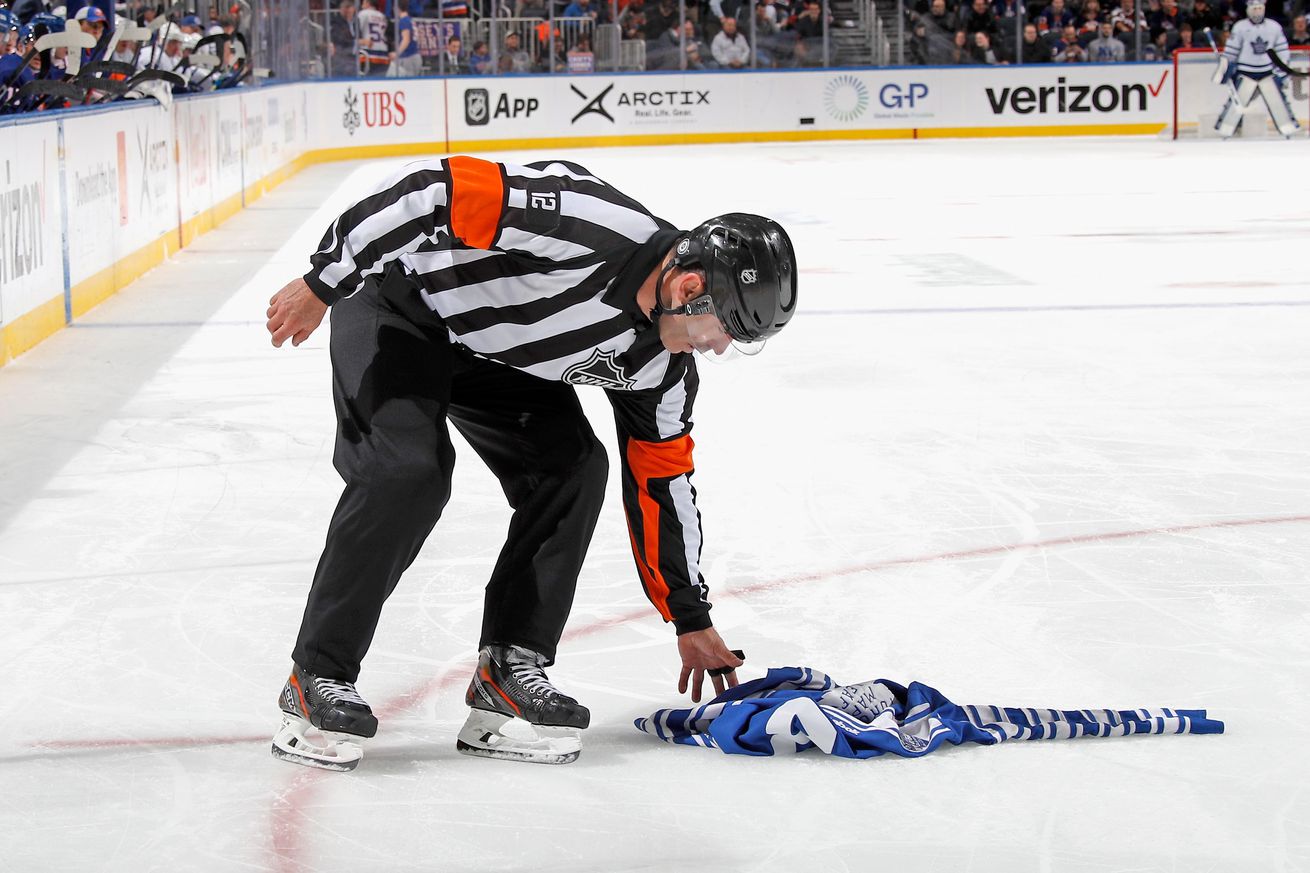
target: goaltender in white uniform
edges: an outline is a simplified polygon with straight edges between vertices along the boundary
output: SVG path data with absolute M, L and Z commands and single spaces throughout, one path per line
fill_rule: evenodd
M 1276 53 L 1281 60 L 1287 61 L 1288 43 L 1281 26 L 1276 22 L 1265 18 L 1265 4 L 1259 0 L 1251 0 L 1246 6 L 1247 18 L 1234 25 L 1213 77 L 1214 83 L 1232 82 L 1228 99 L 1214 127 L 1225 140 L 1232 136 L 1255 95 L 1259 94 L 1278 132 L 1288 139 L 1301 129 L 1283 89 L 1287 77 L 1276 69 L 1270 55 Z

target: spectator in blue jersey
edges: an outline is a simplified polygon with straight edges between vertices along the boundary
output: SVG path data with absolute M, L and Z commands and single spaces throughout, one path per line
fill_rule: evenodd
M 992 0 L 992 10 L 994 15 L 998 21 L 1007 21 L 1012 25 L 1013 19 L 1024 15 L 1024 9 L 1022 0 Z
M 15 52 L 0 55 L 0 107 L 4 107 L 18 90 L 24 85 L 33 80 L 36 74 L 32 62 L 23 65 L 23 55 L 33 39 L 30 28 L 23 27 L 18 37 Z
M 1078 40 L 1078 34 L 1073 25 L 1068 25 L 1063 30 L 1059 39 L 1053 46 L 1053 60 L 1057 63 L 1078 63 L 1087 61 L 1086 51 Z
M 1036 22 L 1040 33 L 1050 33 L 1061 34 L 1065 27 L 1075 23 L 1075 16 L 1073 12 L 1066 8 L 1065 0 L 1053 0 L 1039 15 Z
M 567 18 L 589 18 L 595 21 L 598 16 L 598 12 L 592 5 L 591 0 L 573 0 L 564 10 L 563 16 Z
M 415 77 L 423 75 L 422 60 L 415 35 L 413 21 L 409 11 L 409 0 L 396 0 L 396 48 L 390 55 L 390 63 L 387 73 L 388 77 Z
M 1086 49 L 1089 62 L 1106 63 L 1124 61 L 1126 52 L 1124 44 L 1113 35 L 1113 26 L 1110 22 L 1106 21 L 1100 24 L 1100 29 L 1097 38 L 1089 42 Z
M 495 72 L 488 44 L 482 40 L 478 40 L 474 44 L 468 59 L 468 72 L 478 75 L 486 75 Z

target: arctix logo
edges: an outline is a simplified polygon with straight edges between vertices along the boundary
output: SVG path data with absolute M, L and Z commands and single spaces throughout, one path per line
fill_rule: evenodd
M 924 100 L 928 96 L 929 90 L 925 83 L 911 83 L 904 86 L 894 83 L 888 83 L 879 90 L 879 102 L 887 109 L 914 108 L 917 102 Z
M 1080 113 L 1105 113 L 1147 111 L 1149 98 L 1159 97 L 1170 71 L 1164 70 L 1157 85 L 1142 84 L 1098 85 L 1068 84 L 1066 76 L 1059 76 L 1055 86 L 985 89 L 992 112 L 997 116 L 1009 111 L 1017 114 Z
M 631 109 L 637 118 L 686 119 L 693 114 L 690 107 L 710 105 L 710 90 L 671 89 L 667 90 L 638 90 L 619 92 L 614 105 Z M 616 86 L 611 83 L 593 98 L 571 83 L 571 89 L 585 104 L 572 119 L 573 124 L 583 117 L 592 114 L 599 115 L 614 123 L 615 119 L 605 105 L 606 100 Z

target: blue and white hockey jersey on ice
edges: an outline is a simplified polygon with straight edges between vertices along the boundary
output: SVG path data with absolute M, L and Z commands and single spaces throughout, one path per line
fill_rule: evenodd
M 1249 19 L 1240 20 L 1233 26 L 1223 53 L 1229 59 L 1230 68 L 1235 64 L 1239 73 L 1259 76 L 1270 72 L 1274 68 L 1267 52 L 1276 51 L 1280 59 L 1288 61 L 1288 43 L 1282 27 L 1275 21 L 1265 17 L 1260 24 L 1255 24 Z
M 934 689 L 915 681 L 906 687 L 884 679 L 839 687 L 826 675 L 808 668 L 770 668 L 766 676 L 726 691 L 706 705 L 690 709 L 664 709 L 635 722 L 636 727 L 667 742 L 721 749 L 724 753 L 760 756 L 797 752 L 816 747 L 825 753 L 850 758 L 868 758 L 890 753 L 904 757 L 922 757 L 948 742 L 956 745 L 968 742 L 990 745 L 1013 739 L 1031 740 L 1175 733 L 1223 733 L 1223 722 L 1209 719 L 1204 710 L 1143 709 L 1131 710 L 1060 710 L 953 704 Z

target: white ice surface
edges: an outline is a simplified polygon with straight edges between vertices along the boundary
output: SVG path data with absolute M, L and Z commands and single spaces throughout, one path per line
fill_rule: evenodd
M 590 151 L 568 154 L 682 226 L 728 209 L 772 213 L 792 230 L 802 267 L 801 315 L 758 359 L 704 369 L 695 440 L 707 570 L 722 634 L 748 653 L 747 677 L 771 665 L 811 665 L 846 683 L 880 677 L 928 682 L 959 702 L 1060 707 L 1205 707 L 1228 724 L 1226 735 L 1108 739 L 949 749 L 921 760 L 750 759 L 662 744 L 632 728 L 632 719 L 677 702 L 674 637 L 641 595 L 613 482 L 553 679 L 593 708 L 582 759 L 563 768 L 466 759 L 453 749 L 480 620 L 481 590 L 509 518 L 496 481 L 464 450 L 446 516 L 389 603 L 359 686 L 384 721 L 355 774 L 325 774 L 274 761 L 267 751 L 304 597 L 340 484 L 334 472 L 326 329 L 298 349 L 270 347 L 262 324 L 268 296 L 302 269 L 330 217 L 395 162 L 311 168 L 0 373 L 0 688 L 0 871 L 1007 871 L 1298 871 L 1310 869 L 1310 289 L 1305 270 L 1310 182 L 1302 143 L 1175 144 L 1101 140 L 769 145 Z M 581 390 L 598 433 L 612 443 L 611 417 L 599 391 Z

